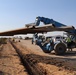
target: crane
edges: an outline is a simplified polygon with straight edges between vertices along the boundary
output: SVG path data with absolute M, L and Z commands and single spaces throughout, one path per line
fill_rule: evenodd
M 67 43 L 64 41 L 60 40 L 60 42 L 55 41 L 54 43 L 52 39 L 47 42 L 46 42 L 47 40 L 45 41 L 45 43 L 43 43 L 43 38 L 42 37 L 40 38 L 40 37 L 38 37 L 37 33 L 36 34 L 34 34 L 34 39 L 35 39 L 35 37 L 37 37 L 36 39 L 36 44 L 39 45 L 40 47 L 45 53 L 49 53 L 54 50 L 56 54 L 64 54 L 66 52 L 66 49 L 68 48 Z M 39 26 L 40 25 L 40 22 L 43 22 L 44 23 L 44 25 L 47 25 L 47 24 L 53 24 L 54 27 L 67 27 L 67 25 L 64 25 L 65 24 L 60 23 L 52 19 L 46 18 L 45 17 L 40 17 L 40 16 L 36 17 L 36 20 L 35 20 L 35 26 Z M 73 46 L 74 45 L 74 47 L 76 47 L 76 30 L 74 29 L 74 30 L 69 30 L 70 31 L 66 30 L 67 34 L 70 35 L 68 37 L 69 37 L 74 41 L 71 42 Z M 72 26 L 72 27 L 75 28 Z M 71 37 L 70 36 L 71 36 Z M 33 42 L 32 43 L 33 43 Z
M 36 19 L 34 23 L 28 24 L 27 24 L 25 28 L 21 28 L 19 29 L 2 32 L 0 32 L 0 36 L 10 36 L 18 34 L 25 34 L 30 33 L 35 35 L 33 36 L 36 43 L 45 53 L 49 53 L 54 50 L 56 54 L 64 54 L 66 52 L 67 48 L 71 47 L 72 49 L 74 47 L 75 49 L 76 45 L 76 30 L 73 26 L 71 27 L 70 27 L 66 25 L 56 21 L 52 19 L 47 18 L 38 16 L 37 18 L 36 16 Z M 63 31 L 67 32 L 68 37 L 71 37 L 68 39 L 72 39 L 72 41 L 69 41 L 72 43 L 69 47 L 68 44 L 66 41 L 60 40 L 56 41 L 52 39 L 45 39 L 45 36 L 38 36 L 38 33 L 50 32 L 51 31 Z M 46 25 L 42 26 L 39 26 L 41 21 L 42 22 Z M 33 44 L 33 39 L 32 42 Z

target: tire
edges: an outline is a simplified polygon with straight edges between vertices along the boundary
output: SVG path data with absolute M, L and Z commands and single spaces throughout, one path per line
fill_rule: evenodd
M 57 43 L 54 47 L 55 54 L 60 55 L 65 54 L 66 50 L 66 45 L 63 43 Z

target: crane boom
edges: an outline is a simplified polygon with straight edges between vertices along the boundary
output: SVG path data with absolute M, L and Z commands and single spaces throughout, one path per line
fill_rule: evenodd
M 36 17 L 35 25 L 38 26 L 39 26 L 40 22 L 43 22 L 46 26 L 48 24 L 52 24 L 56 27 L 69 27 L 67 25 L 63 24 L 52 19 L 47 18 L 38 16 L 39 17 Z M 70 31 L 67 30 L 66 32 L 74 34 L 76 34 L 76 31 L 74 27 L 75 26 L 71 26 L 74 28 L 74 30 L 70 30 Z

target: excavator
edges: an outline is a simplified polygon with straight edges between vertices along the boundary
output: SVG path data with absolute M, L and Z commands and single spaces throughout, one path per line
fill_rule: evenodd
M 40 37 L 38 35 L 38 33 L 35 33 L 32 40 L 32 45 L 35 40 L 35 43 L 39 46 L 40 46 L 41 49 L 46 53 L 52 53 L 50 52 L 54 50 L 56 52 L 54 53 L 60 55 L 65 54 L 65 53 L 67 49 L 68 48 L 69 48 L 67 44 L 66 39 L 65 41 L 61 40 L 59 40 L 59 42 L 53 40 L 53 39 L 46 40 L 42 37 L 44 36 Z M 46 26 L 48 24 L 52 24 L 53 26 L 57 28 L 62 27 L 67 27 L 67 25 L 65 25 L 56 21 L 52 19 L 47 18 L 38 16 L 37 18 L 36 16 L 35 24 L 33 24 L 33 28 L 35 28 L 35 26 L 39 26 L 40 24 L 40 22 L 43 22 Z M 74 27 L 72 26 L 74 29 L 72 30 L 66 30 L 65 33 L 66 31 L 68 36 L 67 39 L 69 37 L 72 41 L 71 42 L 71 46 L 70 44 L 71 48 L 70 46 L 71 50 L 73 47 L 76 47 L 76 31 Z M 27 27 L 32 26 L 31 23 L 30 25 L 26 25 Z M 43 41 L 44 40 L 46 41 Z

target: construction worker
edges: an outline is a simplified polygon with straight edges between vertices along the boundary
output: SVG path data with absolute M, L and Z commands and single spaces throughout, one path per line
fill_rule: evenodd
M 35 43 L 35 45 L 38 38 L 38 34 L 36 32 L 33 36 L 32 40 L 32 44 Z
M 68 48 L 71 49 L 72 52 L 71 44 L 72 46 L 72 41 L 70 37 L 67 37 L 66 41 L 67 43 Z

